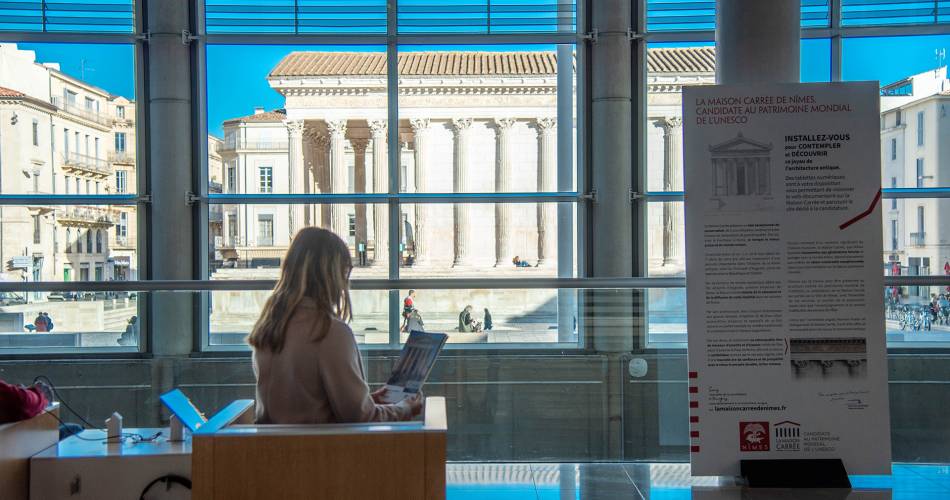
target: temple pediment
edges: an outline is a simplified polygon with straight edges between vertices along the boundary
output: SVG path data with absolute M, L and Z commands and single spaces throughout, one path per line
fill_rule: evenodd
M 773 147 L 771 143 L 765 143 L 746 138 L 740 133 L 734 138 L 726 141 L 709 147 L 710 150 L 714 155 L 719 154 L 766 154 L 770 153 Z

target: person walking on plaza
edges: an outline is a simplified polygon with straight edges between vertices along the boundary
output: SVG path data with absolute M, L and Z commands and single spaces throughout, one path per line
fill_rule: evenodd
M 402 325 L 400 331 L 405 332 L 410 331 L 408 327 L 410 316 L 416 309 L 414 305 L 415 291 L 416 290 L 410 289 L 408 293 L 403 302 L 403 309 L 402 313 L 403 319 Z
M 42 316 L 45 318 L 46 322 L 46 327 L 48 332 L 52 332 L 54 326 L 53 322 L 51 318 L 47 312 L 41 312 Z
M 488 308 L 484 308 L 483 325 L 483 329 L 486 331 L 492 330 L 493 326 L 493 322 L 491 314 Z

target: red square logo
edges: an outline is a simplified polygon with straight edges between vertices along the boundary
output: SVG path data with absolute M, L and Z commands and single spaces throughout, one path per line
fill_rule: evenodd
M 770 451 L 770 443 L 769 422 L 739 422 L 739 429 L 740 451 L 747 452 L 766 451 Z

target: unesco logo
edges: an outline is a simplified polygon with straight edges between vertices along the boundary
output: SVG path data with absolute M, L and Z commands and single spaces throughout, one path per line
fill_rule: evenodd
M 791 451 L 796 452 L 801 450 L 801 433 L 800 424 L 792 421 L 785 421 L 774 424 L 774 449 L 777 451 Z
M 748 452 L 770 451 L 770 443 L 769 422 L 739 422 L 740 451 Z

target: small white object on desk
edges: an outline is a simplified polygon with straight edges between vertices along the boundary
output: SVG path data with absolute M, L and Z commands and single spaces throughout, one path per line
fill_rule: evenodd
M 185 430 L 184 426 L 180 420 L 174 414 L 170 417 L 169 424 L 169 428 L 170 432 L 169 441 L 172 442 L 180 442 L 184 441 L 185 437 Z
M 107 442 L 112 443 L 122 443 L 123 427 L 122 423 L 123 417 L 117 412 L 115 412 L 105 421 L 107 434 Z

